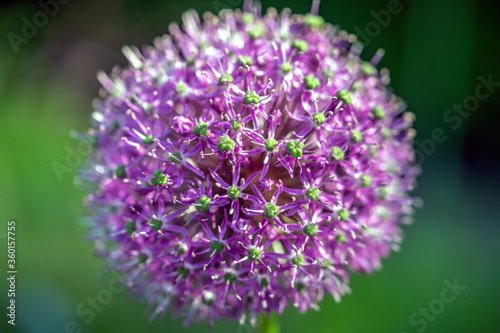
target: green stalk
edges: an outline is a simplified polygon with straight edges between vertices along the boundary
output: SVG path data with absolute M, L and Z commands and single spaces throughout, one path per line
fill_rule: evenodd
M 271 316 L 261 315 L 261 324 L 258 331 L 261 333 L 280 333 L 280 328 L 278 315 L 276 313 L 272 313 Z

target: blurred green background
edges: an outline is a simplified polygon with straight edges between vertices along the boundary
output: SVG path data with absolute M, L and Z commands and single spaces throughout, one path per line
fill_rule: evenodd
M 330 296 L 321 303 L 321 311 L 301 315 L 289 308 L 281 318 L 282 332 L 492 332 L 499 332 L 499 261 L 500 143 L 498 126 L 500 119 L 500 92 L 493 86 L 490 96 L 473 106 L 479 76 L 500 82 L 499 61 L 500 57 L 498 17 L 500 6 L 493 1 L 455 0 L 401 0 L 398 12 L 380 24 L 374 15 L 395 1 L 358 0 L 354 1 L 322 1 L 320 12 L 325 18 L 352 33 L 360 31 L 366 34 L 363 57 L 368 60 L 380 46 L 387 51 L 380 65 L 391 69 L 392 85 L 415 115 L 423 171 L 415 194 L 424 200 L 424 207 L 417 212 L 414 224 L 405 227 L 406 236 L 401 251 L 392 255 L 381 271 L 370 276 L 353 275 L 351 286 L 354 292 L 337 305 Z M 8 39 L 9 32 L 22 36 L 23 16 L 30 21 L 41 8 L 36 2 L 20 1 L 4 2 L 0 7 L 0 226 L 1 271 L 0 276 L 1 332 L 130 332 L 195 332 L 246 333 L 254 330 L 233 322 L 219 321 L 212 330 L 203 323 L 184 329 L 180 320 L 147 321 L 145 306 L 134 301 L 126 291 L 111 294 L 112 298 L 89 323 L 76 310 L 83 303 L 107 289 L 112 277 L 103 275 L 103 262 L 92 255 L 92 246 L 83 240 L 80 202 L 84 193 L 73 185 L 74 167 L 66 161 L 69 151 L 77 151 L 78 142 L 70 137 L 70 130 L 84 131 L 88 128 L 92 101 L 99 89 L 95 75 L 98 70 L 110 71 L 113 65 L 127 63 L 120 50 L 123 44 L 139 45 L 151 44 L 154 37 L 166 33 L 170 22 L 179 21 L 183 11 L 191 7 L 200 12 L 242 7 L 242 0 L 128 1 L 68 0 L 66 4 L 15 51 Z M 8 220 L 15 220 L 17 227 L 17 325 L 7 325 L 6 234 Z M 438 303 L 446 281 L 455 280 L 468 288 L 442 310 Z M 265 0 L 262 7 L 290 8 L 298 14 L 310 11 L 311 0 Z M 469 102 L 473 110 L 446 122 L 447 109 Z M 440 313 L 423 324 L 420 309 L 430 306 Z M 442 129 L 447 138 L 443 143 L 429 143 L 435 128 Z M 52 168 L 55 162 L 69 167 L 59 178 Z

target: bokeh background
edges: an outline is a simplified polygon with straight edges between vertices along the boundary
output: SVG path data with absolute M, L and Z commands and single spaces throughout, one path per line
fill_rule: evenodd
M 473 101 L 480 76 L 500 83 L 500 31 L 498 23 L 499 5 L 492 0 L 400 0 L 401 11 L 382 27 L 371 12 L 386 9 L 393 0 L 358 0 L 354 1 L 322 1 L 319 14 L 350 32 L 363 31 L 369 39 L 362 55 L 368 60 L 380 46 L 387 51 L 380 65 L 391 69 L 392 85 L 416 116 L 417 139 L 427 147 L 420 161 L 424 170 L 415 193 L 425 204 L 417 213 L 414 224 L 405 227 L 406 236 L 401 251 L 392 255 L 381 271 L 370 276 L 353 275 L 351 286 L 354 291 L 338 304 L 326 296 L 320 311 L 299 315 L 295 309 L 288 309 L 281 318 L 282 332 L 486 332 L 498 332 L 500 321 L 499 299 L 500 161 L 500 87 L 493 87 L 490 96 L 452 122 L 443 119 L 448 109 Z M 150 44 L 155 36 L 166 33 L 170 22 L 179 21 L 183 11 L 191 7 L 200 12 L 241 7 L 243 0 L 140 1 L 136 0 L 66 0 L 56 15 L 15 50 L 7 38 L 10 32 L 22 36 L 23 16 L 30 21 L 41 8 L 35 1 L 13 1 L 0 4 L 0 260 L 0 332 L 197 332 L 246 333 L 254 330 L 233 322 L 219 321 L 212 330 L 203 323 L 184 329 L 180 320 L 147 321 L 145 306 L 134 301 L 126 291 L 111 294 L 112 298 L 89 323 L 76 311 L 79 306 L 106 289 L 113 277 L 103 275 L 103 262 L 92 255 L 92 245 L 84 241 L 80 202 L 84 193 L 73 185 L 75 160 L 66 161 L 70 151 L 77 151 L 78 142 L 69 135 L 73 131 L 85 132 L 89 125 L 91 103 L 99 88 L 95 75 L 98 70 L 110 71 L 113 65 L 127 63 L 120 50 L 123 44 L 138 45 Z M 17 325 L 7 325 L 6 238 L 7 220 L 17 221 Z M 436 305 L 447 280 L 455 280 L 468 288 L 431 321 L 412 325 L 409 318 L 423 308 Z M 290 8 L 299 14 L 310 11 L 311 0 L 264 0 L 263 7 Z M 432 144 L 428 142 L 437 127 L 445 133 L 446 141 Z M 53 168 L 56 162 L 69 169 L 58 178 Z

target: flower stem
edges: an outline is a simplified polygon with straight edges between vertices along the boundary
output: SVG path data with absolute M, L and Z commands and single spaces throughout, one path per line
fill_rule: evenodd
M 262 323 L 259 329 L 259 333 L 280 333 L 280 328 L 278 315 L 276 313 L 272 313 L 270 316 L 262 315 L 261 316 Z

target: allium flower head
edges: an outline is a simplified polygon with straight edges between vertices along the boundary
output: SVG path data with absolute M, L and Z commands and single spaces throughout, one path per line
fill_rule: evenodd
M 338 300 L 349 291 L 348 278 L 351 271 L 370 273 L 380 267 L 380 259 L 397 247 L 401 239 L 400 223 L 412 212 L 412 200 L 407 193 L 413 187 L 417 169 L 413 164 L 412 119 L 401 100 L 387 90 L 388 70 L 376 70 L 381 51 L 368 63 L 358 57 L 361 49 L 354 37 L 325 22 L 317 13 L 318 2 L 314 1 L 311 15 L 292 15 L 285 9 L 280 15 L 272 8 L 263 16 L 259 8 L 247 0 L 242 11 L 222 11 L 219 16 L 204 14 L 202 22 L 193 10 L 184 14 L 182 27 L 172 23 L 168 35 L 155 39 L 154 46 L 141 49 L 124 47 L 123 52 L 131 64 L 125 68 L 115 68 L 110 76 L 100 73 L 98 77 L 104 88 L 95 106 L 95 127 L 88 133 L 96 143 L 89 169 L 82 174 L 95 186 L 86 202 L 95 213 L 90 235 L 100 254 L 107 259 L 111 267 L 125 274 L 130 284 L 152 307 L 152 319 L 169 311 L 186 317 L 186 323 L 225 317 L 242 320 L 262 313 L 281 312 L 290 304 L 302 311 L 317 307 L 326 292 Z

